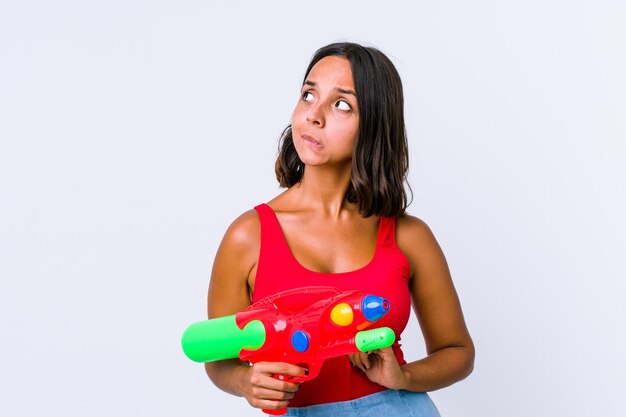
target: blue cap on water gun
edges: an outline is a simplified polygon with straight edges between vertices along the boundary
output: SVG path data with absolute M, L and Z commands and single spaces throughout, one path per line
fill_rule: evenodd
M 378 320 L 388 312 L 390 305 L 388 300 L 378 296 L 368 295 L 363 298 L 362 305 L 362 310 L 363 314 L 368 321 L 373 322 Z

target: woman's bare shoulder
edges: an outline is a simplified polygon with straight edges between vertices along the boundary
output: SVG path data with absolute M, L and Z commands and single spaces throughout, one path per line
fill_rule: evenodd
M 249 210 L 237 217 L 230 225 L 226 231 L 217 251 L 213 264 L 209 289 L 209 301 L 208 306 L 209 317 L 219 317 L 233 313 L 247 307 L 250 303 L 248 285 L 250 272 L 258 261 L 258 256 L 260 245 L 260 220 L 255 210 Z
M 230 224 L 223 237 L 214 260 L 211 281 L 212 287 L 219 288 L 234 286 L 243 292 L 251 271 L 257 263 L 260 250 L 260 220 L 256 210 L 249 210 L 240 215 Z
M 443 254 L 439 245 L 429 225 L 423 219 L 407 214 L 405 214 L 397 218 L 396 235 L 396 241 L 398 246 L 407 257 L 413 269 L 419 264 L 424 262 L 428 262 L 434 257 L 441 258 Z
M 238 216 L 229 226 L 224 236 L 222 244 L 234 245 L 243 249 L 253 249 L 259 246 L 261 229 L 259 216 L 256 210 L 251 209 Z
M 413 239 L 417 237 L 432 234 L 430 228 L 424 220 L 415 216 L 405 213 L 397 218 L 396 225 L 397 233 L 397 238 L 399 239 L 407 237 L 408 238 Z

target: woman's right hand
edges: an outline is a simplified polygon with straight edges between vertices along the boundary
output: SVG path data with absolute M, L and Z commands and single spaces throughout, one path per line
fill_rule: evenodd
M 303 377 L 309 372 L 301 367 L 287 363 L 275 362 L 258 362 L 244 370 L 243 376 L 241 380 L 241 392 L 252 407 L 268 410 L 273 410 L 286 408 L 298 389 L 300 384 L 298 383 L 289 382 L 289 379 L 297 377 Z M 274 375 L 283 375 L 287 377 L 279 380 Z

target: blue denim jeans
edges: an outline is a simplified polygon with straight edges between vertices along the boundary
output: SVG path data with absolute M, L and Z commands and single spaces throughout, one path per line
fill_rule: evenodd
M 309 417 L 440 417 L 438 410 L 430 398 L 426 393 L 400 390 L 386 390 L 381 392 L 373 394 L 354 400 L 330 403 L 303 407 L 290 407 L 286 416 Z

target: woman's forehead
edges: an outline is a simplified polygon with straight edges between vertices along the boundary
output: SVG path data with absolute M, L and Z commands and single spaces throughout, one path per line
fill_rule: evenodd
M 333 87 L 338 86 L 344 87 L 352 89 L 354 88 L 351 66 L 349 60 L 343 57 L 337 56 L 329 56 L 323 58 L 314 65 L 305 80 L 319 84 L 329 84 Z

